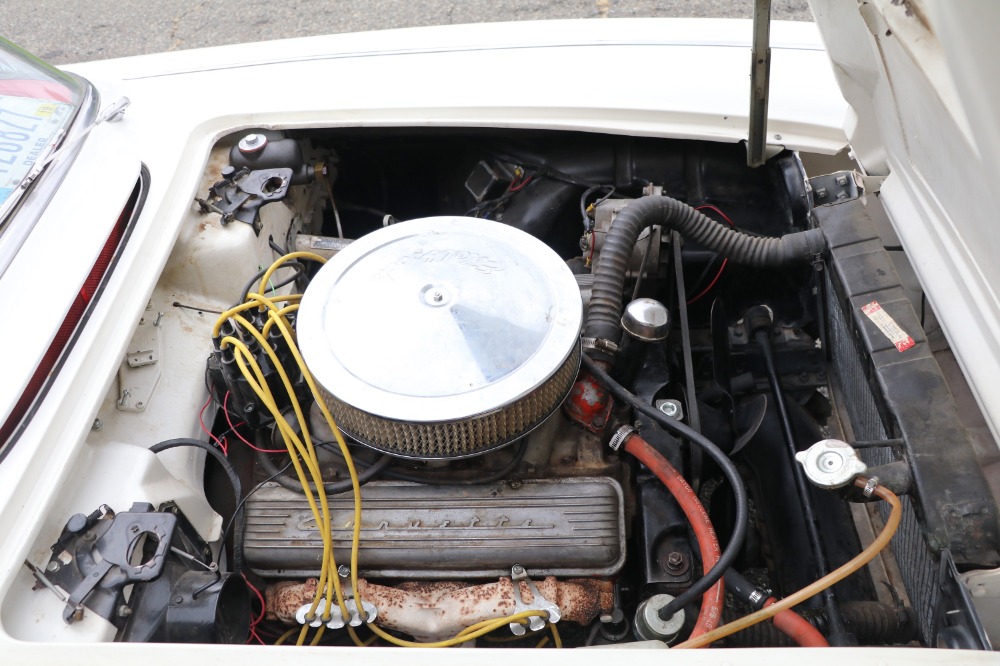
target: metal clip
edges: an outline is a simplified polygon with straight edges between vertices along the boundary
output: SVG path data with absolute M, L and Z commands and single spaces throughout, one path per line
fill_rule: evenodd
M 623 425 L 617 429 L 611 438 L 608 443 L 609 447 L 613 450 L 617 452 L 620 448 L 628 439 L 630 437 L 637 432 L 635 428 L 630 425 Z
M 307 624 L 312 627 L 317 628 L 324 624 L 329 629 L 340 629 L 346 626 L 357 627 L 365 623 L 372 623 L 377 617 L 377 609 L 374 604 L 362 600 L 362 605 L 366 618 L 362 619 L 357 607 L 357 603 L 354 598 L 345 599 L 344 604 L 349 615 L 349 619 L 345 619 L 341 610 L 335 606 L 329 615 L 329 619 L 323 619 L 326 614 L 326 598 L 319 600 L 314 615 L 310 618 L 309 611 L 313 604 L 305 604 L 296 611 L 296 621 L 303 625 Z
M 540 593 L 534 583 L 529 577 L 523 566 L 514 564 L 511 576 L 515 606 L 515 613 L 534 610 L 544 611 L 547 615 L 548 622 L 553 623 L 558 622 L 561 616 L 558 606 L 544 598 Z M 534 616 L 528 619 L 531 631 L 536 632 L 545 628 L 547 622 L 538 616 Z M 531 604 L 526 604 L 521 595 L 520 584 L 523 580 L 532 594 L 533 599 Z M 514 635 L 521 636 L 526 633 L 523 625 L 518 622 L 513 622 L 508 625 Z
M 582 349 L 585 351 L 591 349 L 613 355 L 617 354 L 619 350 L 618 344 L 610 340 L 599 338 L 593 338 L 583 337 L 581 339 Z
M 870 498 L 878 484 L 879 484 L 879 480 L 878 476 L 873 476 L 868 479 L 862 492 L 865 498 Z

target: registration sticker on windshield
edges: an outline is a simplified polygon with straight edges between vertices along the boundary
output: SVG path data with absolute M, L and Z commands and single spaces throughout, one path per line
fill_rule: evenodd
M 900 353 L 914 346 L 915 342 L 895 321 L 889 314 L 885 312 L 877 301 L 873 301 L 861 307 L 862 312 L 866 315 L 893 344 Z
M 74 107 L 70 104 L 26 97 L 0 95 L 0 204 L 10 196 L 66 122 Z

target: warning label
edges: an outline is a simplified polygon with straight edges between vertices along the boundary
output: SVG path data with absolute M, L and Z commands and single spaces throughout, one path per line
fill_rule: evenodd
M 914 346 L 916 342 L 903 330 L 899 326 L 891 316 L 885 312 L 877 301 L 873 301 L 861 307 L 862 311 L 879 329 L 892 342 L 900 353 Z

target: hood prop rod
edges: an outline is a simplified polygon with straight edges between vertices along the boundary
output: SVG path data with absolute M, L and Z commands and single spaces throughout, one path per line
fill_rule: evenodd
M 751 167 L 758 167 L 765 163 L 766 141 L 771 50 L 769 46 L 769 32 L 771 0 L 754 0 L 753 35 L 749 120 L 747 154 L 747 164 Z

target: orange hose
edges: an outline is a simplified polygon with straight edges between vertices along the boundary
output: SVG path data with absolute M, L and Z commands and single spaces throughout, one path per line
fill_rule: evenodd
M 641 462 L 656 475 L 679 504 L 692 527 L 700 548 L 705 574 L 720 560 L 721 550 L 715 532 L 707 512 L 693 490 L 676 468 L 640 436 L 633 434 L 626 441 L 623 448 Z M 702 598 L 702 606 L 694 629 L 689 640 L 716 628 L 720 623 L 724 598 L 724 584 L 721 577 L 717 583 L 706 591 Z
M 890 490 L 881 486 L 875 486 L 873 492 L 881 499 L 889 503 L 892 508 L 883 529 L 873 542 L 863 549 L 861 553 L 822 578 L 776 603 L 711 631 L 695 639 L 690 638 L 673 649 L 702 647 L 776 615 L 781 612 L 801 603 L 859 570 L 878 555 L 889 543 L 900 523 L 902 508 L 899 498 Z M 855 487 L 865 488 L 868 480 L 863 477 L 857 477 L 854 482 Z
M 810 623 L 792 610 L 783 610 L 773 617 L 774 626 L 801 647 L 829 647 L 829 644 L 823 635 Z M 768 607 L 778 601 L 772 597 L 765 602 L 764 607 Z

